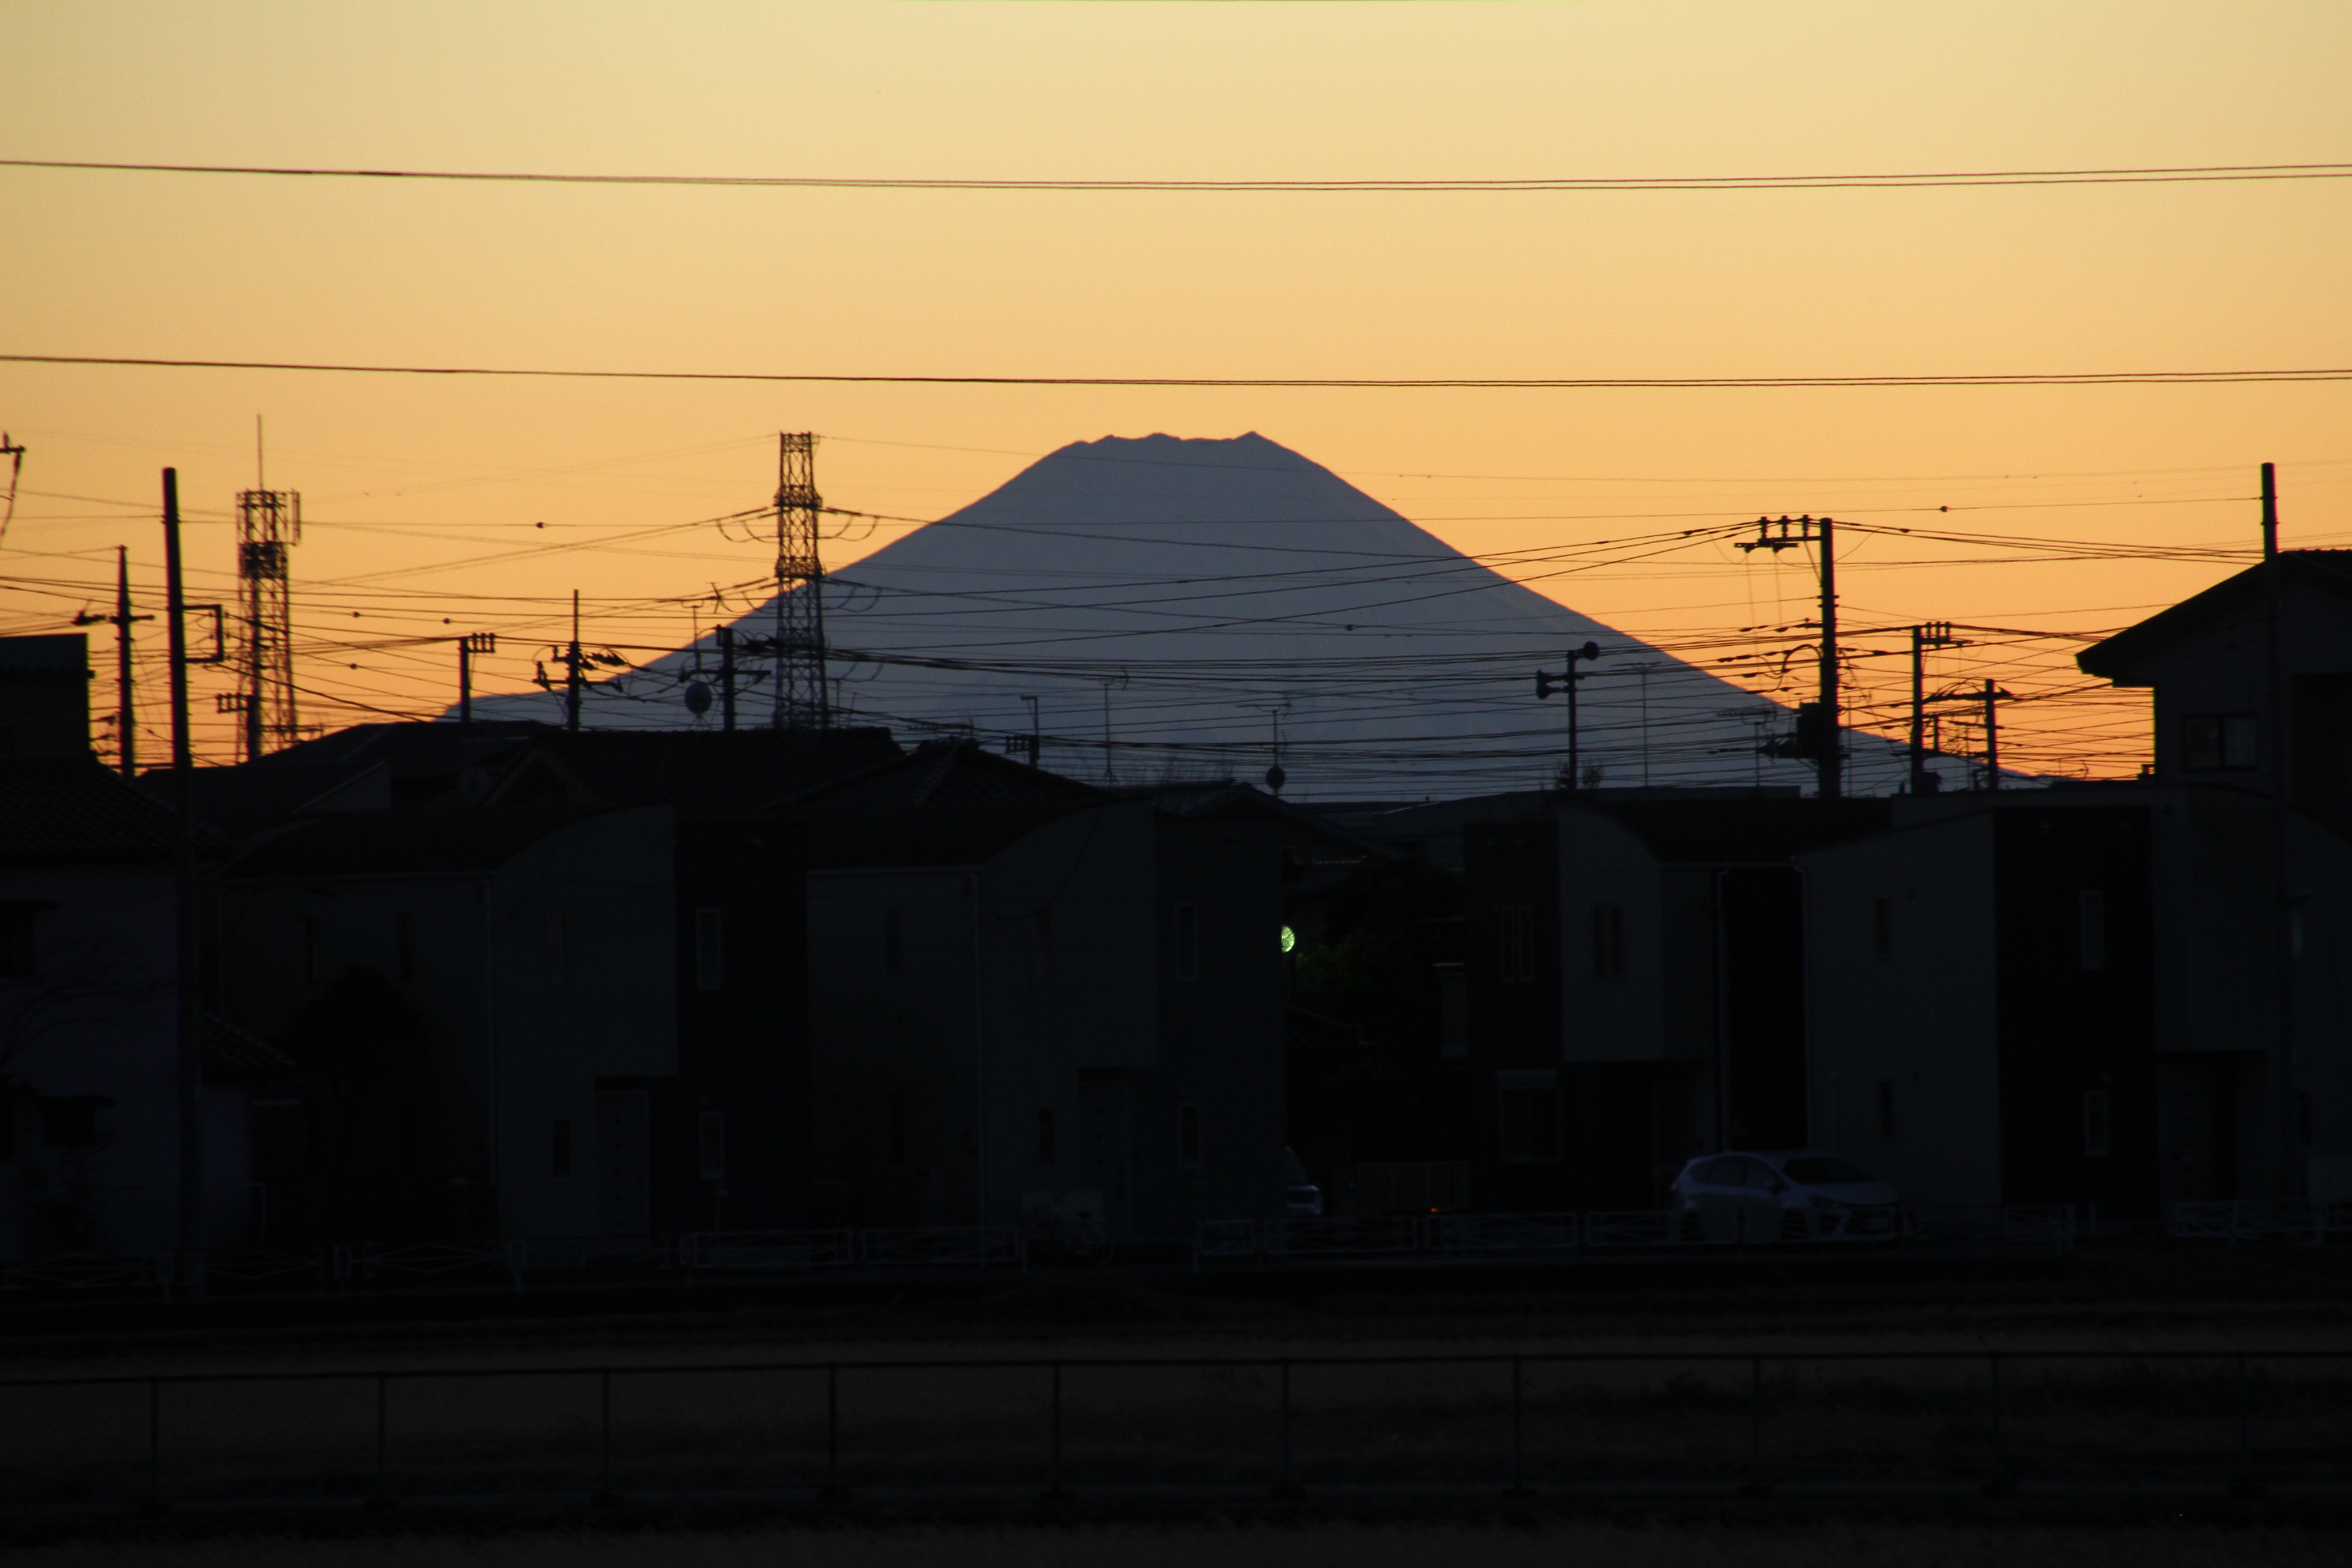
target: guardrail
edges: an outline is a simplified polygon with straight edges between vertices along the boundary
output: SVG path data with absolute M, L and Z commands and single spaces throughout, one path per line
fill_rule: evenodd
M 866 1489 L 899 1507 L 928 1495 L 1068 1504 L 1079 1497 L 1293 1500 L 1307 1493 L 1420 1501 L 1434 1496 L 1853 1500 L 1990 1496 L 2314 1499 L 2352 1504 L 2351 1351 L 1657 1351 L 1636 1352 L 791 1361 L 648 1365 L 509 1365 L 16 1379 L 0 1382 L 0 1510 L 65 1514 L 235 1504 L 277 1510 L 483 1500 L 770 1496 L 838 1504 Z

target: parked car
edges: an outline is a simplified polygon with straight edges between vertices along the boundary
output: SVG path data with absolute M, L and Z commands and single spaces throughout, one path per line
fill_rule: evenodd
M 1326 1212 L 1324 1195 L 1319 1186 L 1312 1182 L 1301 1161 L 1293 1150 L 1286 1148 L 1284 1152 L 1287 1176 L 1286 1216 L 1292 1219 L 1322 1217 Z
M 1677 1233 L 1693 1240 L 1767 1242 L 1895 1237 L 1902 1229 L 1895 1190 L 1837 1156 L 1812 1150 L 1732 1151 L 1690 1160 L 1673 1183 L 1670 1207 L 1678 1217 Z

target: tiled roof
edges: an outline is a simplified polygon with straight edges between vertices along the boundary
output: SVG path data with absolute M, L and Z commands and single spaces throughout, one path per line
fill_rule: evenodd
M 166 858 L 173 854 L 177 828 L 172 813 L 114 773 L 90 761 L 0 761 L 0 860 Z

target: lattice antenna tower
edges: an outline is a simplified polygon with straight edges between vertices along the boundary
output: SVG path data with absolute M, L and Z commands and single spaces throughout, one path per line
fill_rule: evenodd
M 243 626 L 236 667 L 240 689 L 235 700 L 241 721 L 240 760 L 250 763 L 299 738 L 291 631 L 289 574 L 290 549 L 301 539 L 300 499 L 298 492 L 268 490 L 261 466 L 258 420 L 257 424 L 257 489 L 238 492 L 238 571 Z
M 780 433 L 779 486 L 775 500 L 778 550 L 774 652 L 776 669 L 774 724 L 782 729 L 824 729 L 830 725 L 830 708 L 822 602 L 823 571 L 819 555 L 818 529 L 822 505 L 814 477 L 814 433 Z

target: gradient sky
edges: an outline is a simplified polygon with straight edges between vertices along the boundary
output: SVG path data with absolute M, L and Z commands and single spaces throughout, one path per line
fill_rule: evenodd
M 1045 375 L 1596 376 L 2163 370 L 2352 365 L 2352 181 L 1935 190 L 1406 195 L 878 192 L 467 185 L 0 169 L 0 350 L 16 353 L 562 367 Z M 33 158 L 601 173 L 1165 179 L 1714 175 L 2292 163 L 2352 159 L 2352 8 L 2340 4 L 1045 5 L 8 4 L 0 5 L 0 155 Z M 57 628 L 128 542 L 142 584 L 157 576 L 156 469 L 180 467 L 204 597 L 227 580 L 233 491 L 253 483 L 253 418 L 268 416 L 270 483 L 301 489 L 312 524 L 295 565 L 310 719 L 438 710 L 455 681 L 447 652 L 404 639 L 497 628 L 486 683 L 517 686 L 581 589 L 594 639 L 650 649 L 684 637 L 694 594 L 758 575 L 770 553 L 741 531 L 680 527 L 615 548 L 596 542 L 759 506 L 773 488 L 773 431 L 815 429 L 828 501 L 899 518 L 943 515 L 1064 442 L 1111 434 L 1265 435 L 1321 461 L 1467 552 L 1517 551 L 1790 510 L 2046 539 L 2251 546 L 2254 465 L 2280 463 L 2289 543 L 2352 543 L 2352 386 L 1570 392 L 684 386 L 0 365 L 0 424 L 30 448 L 16 516 L 0 552 L 0 630 Z M 2039 559 L 1869 538 L 1841 555 L 1847 625 L 1870 629 L 1927 618 L 2081 634 L 2116 627 L 2227 574 L 2226 562 Z M 1710 549 L 1539 584 L 1633 634 L 1684 641 L 1802 615 L 1803 567 Z M 2130 773 L 2146 749 L 2141 699 L 2070 695 L 2073 641 L 2010 639 L 1945 657 L 1941 678 L 1998 677 L 2021 695 L 2004 757 L 2049 770 Z M 844 562 L 893 536 L 889 523 L 828 546 Z M 1864 667 L 1891 695 L 1898 660 Z

